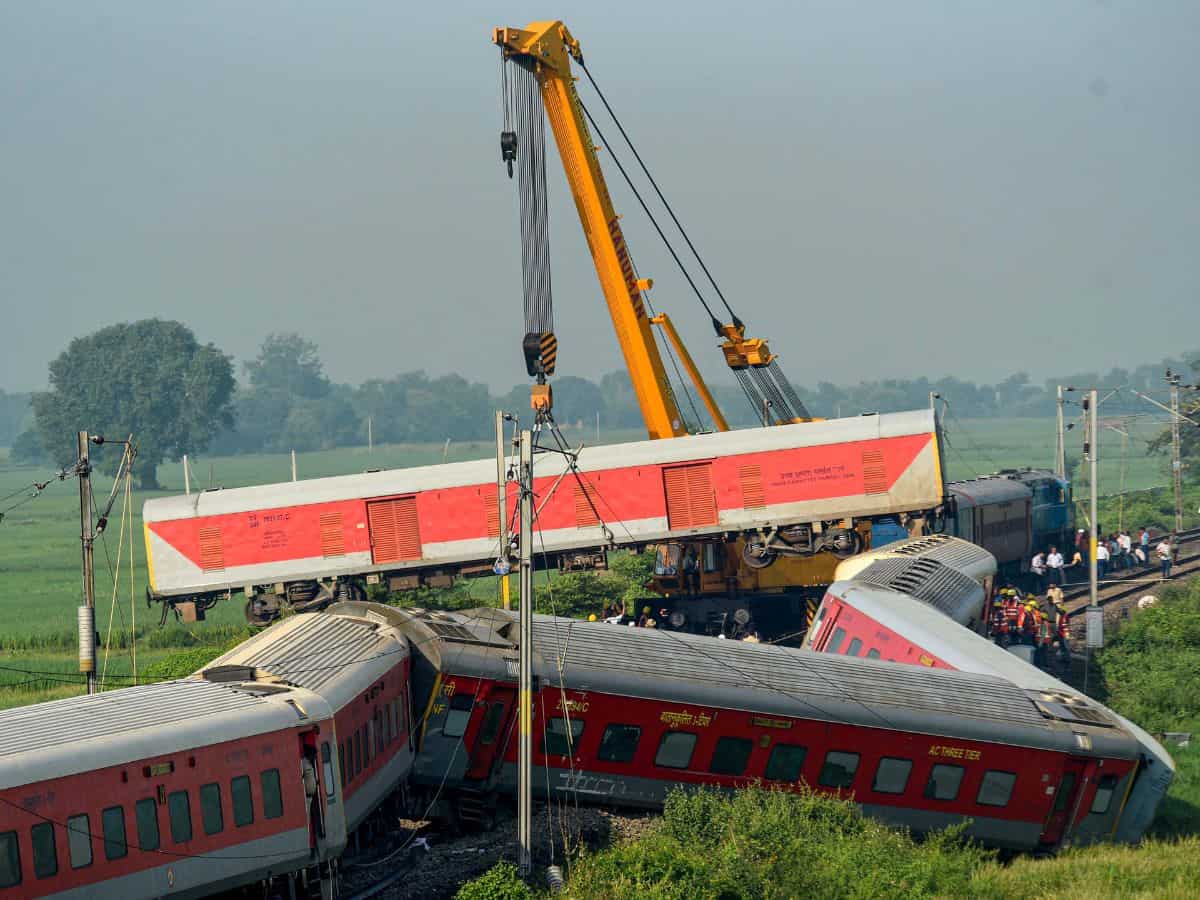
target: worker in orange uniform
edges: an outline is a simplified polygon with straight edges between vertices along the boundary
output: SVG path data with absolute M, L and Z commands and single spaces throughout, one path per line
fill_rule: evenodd
M 1005 613 L 1007 624 L 1007 631 L 1009 644 L 1020 641 L 1020 617 L 1021 605 L 1014 591 L 1006 589 L 1002 593 L 1004 597 Z
M 1054 640 L 1054 630 L 1050 618 L 1044 610 L 1035 603 L 1035 619 L 1037 631 L 1034 657 L 1036 665 L 1042 668 L 1047 668 L 1049 663 L 1049 657 L 1051 646 Z
M 1069 644 L 1070 632 L 1069 615 L 1061 599 L 1054 602 L 1055 620 L 1055 630 L 1058 648 L 1057 654 L 1060 671 L 1064 675 L 1070 671 L 1071 657 Z
M 1006 648 L 1009 644 L 1009 634 L 1008 619 L 1004 598 L 997 596 L 993 601 L 991 614 L 989 622 L 989 627 L 992 639 L 998 645 Z

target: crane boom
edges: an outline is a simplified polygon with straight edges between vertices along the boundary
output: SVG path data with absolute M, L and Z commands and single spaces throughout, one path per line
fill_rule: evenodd
M 686 435 L 687 429 L 670 386 L 669 378 L 651 328 L 642 294 L 649 282 L 638 279 L 599 163 L 571 74 L 570 57 L 580 55 L 579 45 L 561 21 L 533 22 L 526 28 L 495 28 L 493 38 L 509 59 L 527 68 L 537 78 L 546 112 L 593 261 L 649 436 L 653 439 Z

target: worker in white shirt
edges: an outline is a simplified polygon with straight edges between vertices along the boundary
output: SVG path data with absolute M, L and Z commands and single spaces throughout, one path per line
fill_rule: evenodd
M 1106 573 L 1107 564 L 1110 558 L 1110 552 L 1106 541 L 1102 539 L 1097 541 L 1096 552 L 1097 580 L 1103 580 Z
M 1051 546 L 1050 551 L 1045 560 L 1045 564 L 1052 582 L 1062 586 L 1063 583 L 1063 573 L 1064 559 L 1062 555 L 1055 546 Z
M 1046 588 L 1046 576 L 1047 572 L 1046 561 L 1046 556 L 1044 552 L 1039 550 L 1033 557 L 1030 563 L 1030 569 L 1035 578 L 1036 586 L 1036 591 L 1040 593 L 1044 592 Z
M 1154 549 L 1161 566 L 1161 577 L 1165 580 L 1169 578 L 1172 564 L 1173 549 L 1170 536 L 1166 536 Z

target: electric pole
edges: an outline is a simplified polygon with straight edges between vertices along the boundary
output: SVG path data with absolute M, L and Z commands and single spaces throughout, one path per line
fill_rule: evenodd
M 1059 478 L 1066 479 L 1064 411 L 1063 385 L 1057 385 L 1057 434 L 1055 465 L 1055 471 Z
M 1182 473 L 1179 398 L 1181 376 L 1168 369 L 1166 373 L 1166 380 L 1170 387 L 1170 400 L 1172 447 L 1172 472 L 1174 492 L 1175 520 L 1175 531 L 1177 535 L 1183 529 L 1182 508 Z
M 499 534 L 499 550 L 496 570 L 500 576 L 502 603 L 502 609 L 511 610 L 510 587 L 508 572 L 510 547 L 509 543 L 507 499 L 507 479 L 504 437 L 504 425 L 505 417 L 503 411 L 497 410 L 495 414 L 495 430 L 496 450 Z
M 532 566 L 533 469 L 532 436 L 530 430 L 522 429 L 520 433 L 519 459 L 520 513 L 520 618 L 518 792 L 518 868 L 521 876 L 526 879 L 532 871 L 532 791 L 532 631 L 533 599 Z
M 87 431 L 80 431 L 77 436 L 78 450 L 77 472 L 80 494 L 83 595 L 84 605 L 78 609 L 79 670 L 86 675 L 87 694 L 97 693 L 96 665 L 95 595 L 94 582 L 93 547 L 95 536 L 93 532 L 90 451 L 90 439 Z

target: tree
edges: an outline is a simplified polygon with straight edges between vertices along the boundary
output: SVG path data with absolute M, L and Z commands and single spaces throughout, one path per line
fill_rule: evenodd
M 43 446 L 58 464 L 66 466 L 76 460 L 76 432 L 83 429 L 123 440 L 131 431 L 140 449 L 136 469 L 141 488 L 157 488 L 156 467 L 162 460 L 205 450 L 220 428 L 232 426 L 231 398 L 234 382 L 231 359 L 211 344 L 200 345 L 191 330 L 178 322 L 150 319 L 110 326 L 74 341 L 49 366 L 51 390 L 33 395 L 37 431 Z M 102 471 L 115 472 L 119 454 L 96 454 Z
M 37 432 L 33 430 L 27 430 L 20 433 L 13 441 L 10 450 L 10 459 L 14 462 L 24 464 L 40 464 L 50 460 L 45 449 L 42 445 Z
M 255 360 L 243 364 L 251 388 L 256 391 L 276 391 L 288 397 L 320 398 L 325 396 L 331 391 L 331 383 L 324 373 L 317 345 L 294 333 L 273 333 L 266 337 Z

